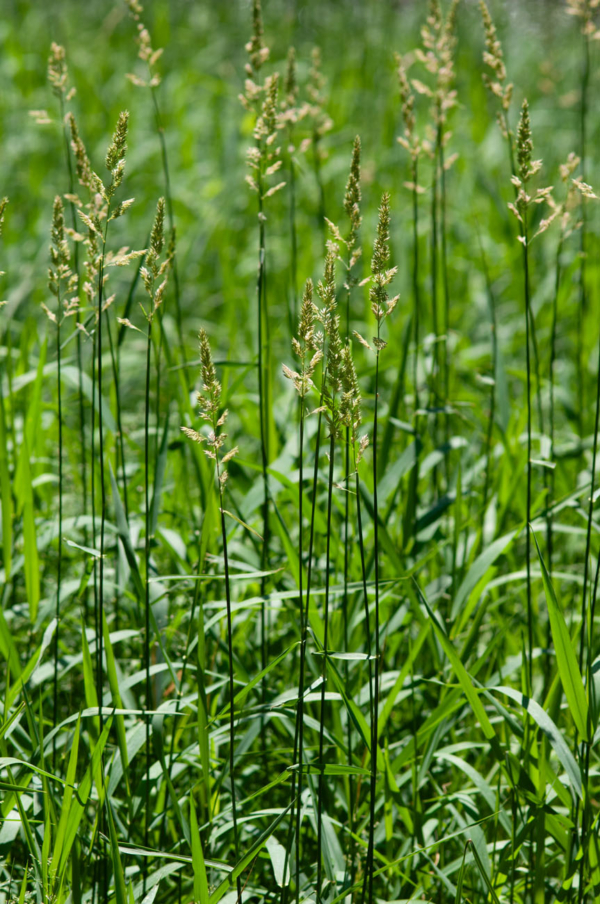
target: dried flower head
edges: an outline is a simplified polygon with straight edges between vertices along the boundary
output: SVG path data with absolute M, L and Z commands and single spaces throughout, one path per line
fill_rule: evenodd
M 63 98 L 67 93 L 68 68 L 67 70 L 65 48 L 54 42 L 52 42 L 48 63 L 47 78 L 56 97 Z
M 266 78 L 264 87 L 265 95 L 260 114 L 257 118 L 254 130 L 255 145 L 249 148 L 247 152 L 247 164 L 254 173 L 246 175 L 246 180 L 250 188 L 261 196 L 262 201 L 269 198 L 285 186 L 286 182 L 279 182 L 269 186 L 269 178 L 276 173 L 282 167 L 281 148 L 275 144 L 277 133 L 281 125 L 277 110 L 279 75 L 275 74 Z
M 566 12 L 570 15 L 577 17 L 581 20 L 581 32 L 587 39 L 597 39 L 599 31 L 594 23 L 593 18 L 594 11 L 600 6 L 600 0 L 566 0 Z
M 312 280 L 308 279 L 305 285 L 303 296 L 298 328 L 298 338 L 292 338 L 292 347 L 295 354 L 300 361 L 301 367 L 300 373 L 292 370 L 284 364 L 282 368 L 285 377 L 292 381 L 302 400 L 314 384 L 312 378 L 316 367 L 322 358 L 322 351 L 317 346 L 317 341 L 314 328 L 317 313 L 317 309 L 313 301 L 313 287 Z
M 162 48 L 153 49 L 151 35 L 148 29 L 140 19 L 143 12 L 143 6 L 136 0 L 124 0 L 137 26 L 138 57 L 148 65 L 149 81 L 129 72 L 126 76 L 135 86 L 157 88 L 161 81 L 160 74 L 155 70 L 155 66 L 163 52 Z
M 411 155 L 414 161 L 419 156 L 421 149 L 421 144 L 415 132 L 415 116 L 414 112 L 415 98 L 411 88 L 402 58 L 397 52 L 395 56 L 400 97 L 402 118 L 404 125 L 404 135 L 397 138 L 397 140 Z
M 397 267 L 389 268 L 390 253 L 389 242 L 390 216 L 389 195 L 387 192 L 383 194 L 379 211 L 376 237 L 374 245 L 371 267 L 372 276 L 369 294 L 371 309 L 377 321 L 378 329 L 377 337 L 372 339 L 378 352 L 385 344 L 380 338 L 380 327 L 387 316 L 392 313 L 397 303 L 399 295 L 390 300 L 387 289 L 397 272 Z
M 164 247 L 165 198 L 161 197 L 158 201 L 155 217 L 150 237 L 150 246 L 146 254 L 144 265 L 139 269 L 147 293 L 151 301 L 151 307 L 149 311 L 144 313 L 148 320 L 152 320 L 163 301 L 168 279 L 168 272 L 172 257 L 168 253 L 163 263 L 158 263 Z
M 91 191 L 95 189 L 92 177 L 92 171 L 89 159 L 83 142 L 79 134 L 75 118 L 72 113 L 68 113 L 68 120 L 71 136 L 71 146 L 74 154 L 77 176 L 80 183 Z
M 70 194 L 66 197 L 75 207 L 78 215 L 87 228 L 87 235 L 83 236 L 71 230 L 67 230 L 73 239 L 85 243 L 87 254 L 84 265 L 85 273 L 82 288 L 89 304 L 93 307 L 98 284 L 103 287 L 107 277 L 105 268 L 109 266 L 122 266 L 146 253 L 145 249 L 127 253 L 127 247 L 115 254 L 105 250 L 106 230 L 110 221 L 123 215 L 133 205 L 134 199 L 127 199 L 113 206 L 113 198 L 123 179 L 125 167 L 126 144 L 129 114 L 123 111 L 119 117 L 112 141 L 107 151 L 105 162 L 110 174 L 108 186 L 92 168 L 83 142 L 80 136 L 74 116 L 69 112 L 67 119 L 71 134 L 71 144 L 75 160 L 77 174 L 80 184 L 89 191 L 86 204 L 75 194 Z
M 519 240 L 524 244 L 528 242 L 526 213 L 530 204 L 540 204 L 547 203 L 554 213 L 548 218 L 543 219 L 534 237 L 545 231 L 556 217 L 556 211 L 557 207 L 552 197 L 552 186 L 538 188 L 533 196 L 529 193 L 527 185 L 531 178 L 541 169 L 542 160 L 532 160 L 533 152 L 533 145 L 528 103 L 524 98 L 518 125 L 516 147 L 517 151 L 518 175 L 514 175 L 511 180 L 516 190 L 516 198 L 515 203 L 509 203 L 509 208 L 516 217 L 521 225 Z
M 228 475 L 223 466 L 237 454 L 238 448 L 233 448 L 224 455 L 219 454 L 227 435 L 220 430 L 225 423 L 228 415 L 227 410 L 220 414 L 221 386 L 217 378 L 208 337 L 205 330 L 201 329 L 199 333 L 199 343 L 201 364 L 202 392 L 197 392 L 197 397 L 200 407 L 200 416 L 210 424 L 211 429 L 207 437 L 188 427 L 182 425 L 181 430 L 193 441 L 200 443 L 206 443 L 205 454 L 215 462 L 220 491 L 223 492 Z
M 449 136 L 443 132 L 449 110 L 456 105 L 456 92 L 452 87 L 455 78 L 454 63 L 456 16 L 458 0 L 452 0 L 447 17 L 444 21 L 439 0 L 431 0 L 426 22 L 421 31 L 423 47 L 415 49 L 415 56 L 434 78 L 433 88 L 416 79 L 411 80 L 415 90 L 431 99 L 431 118 L 436 130 L 440 130 L 441 141 L 445 142 Z M 401 84 L 401 92 L 406 94 L 406 87 Z
M 335 265 L 340 256 L 335 242 L 327 242 L 323 279 L 317 284 L 317 291 L 323 307 L 318 312 L 317 317 L 323 328 L 323 342 L 325 350 L 325 367 L 323 389 L 326 417 L 331 435 L 339 437 L 341 424 L 337 397 L 342 388 L 342 346 L 339 317 L 337 311 L 335 273 Z
M 360 213 L 361 189 L 360 183 L 361 173 L 361 144 L 360 137 L 357 135 L 354 140 L 350 171 L 346 187 L 344 199 L 344 208 L 350 222 L 350 232 L 346 243 L 350 251 L 354 247 L 359 229 L 362 221 Z
M 113 137 L 113 140 L 107 151 L 106 160 L 106 167 L 111 173 L 121 160 L 125 157 L 129 115 L 128 111 L 124 111 L 120 113 Z
M 532 173 L 532 163 L 533 145 L 531 131 L 528 102 L 524 99 L 522 105 L 520 117 L 517 132 L 517 145 L 518 175 L 522 183 L 526 183 L 529 179 Z
M 349 429 L 352 443 L 355 447 L 358 439 L 358 429 L 362 420 L 360 407 L 361 395 L 353 359 L 351 346 L 349 340 L 342 350 L 341 358 L 342 390 L 340 402 L 340 418 L 342 425 Z
M 306 88 L 309 100 L 308 104 L 304 107 L 303 112 L 311 121 L 314 151 L 318 159 L 323 160 L 327 157 L 321 145 L 321 140 L 333 127 L 333 122 L 326 109 L 328 99 L 325 91 L 327 82 L 322 70 L 321 52 L 318 47 L 314 47 L 311 54 L 312 65 L 309 71 L 309 80 Z
M 292 45 L 288 51 L 284 91 L 284 99 L 283 104 L 287 110 L 296 107 L 299 88 L 298 89 L 296 66 L 296 54 L 295 49 Z
M 75 313 L 79 306 L 79 300 L 77 296 L 77 275 L 72 272 L 70 265 L 70 254 L 65 227 L 64 216 L 64 206 L 60 195 L 54 198 L 51 233 L 50 259 L 51 263 L 48 273 L 48 287 L 58 304 L 58 312 L 50 311 L 46 304 L 41 306 L 51 321 L 61 323 L 62 319 Z
M 269 57 L 269 48 L 264 45 L 264 29 L 262 15 L 261 0 L 253 0 L 252 17 L 252 33 L 250 41 L 246 44 L 245 48 L 249 56 L 249 62 L 246 67 L 246 71 L 249 77 L 253 77 L 258 74 L 260 70 Z
M 512 96 L 513 84 L 505 84 L 507 74 L 503 56 L 502 46 L 498 38 L 496 28 L 484 0 L 480 0 L 480 9 L 484 27 L 486 48 L 483 55 L 484 63 L 493 71 L 491 76 L 484 73 L 483 77 L 484 83 L 491 93 L 500 100 L 502 110 L 506 113 L 509 108 Z

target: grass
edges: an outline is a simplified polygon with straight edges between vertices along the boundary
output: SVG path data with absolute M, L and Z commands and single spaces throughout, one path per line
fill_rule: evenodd
M 597 511 L 600 404 L 596 183 L 597 12 L 587 2 L 394 4 L 247 2 L 183 5 L 163 2 L 42 6 L 12 0 L 3 21 L 0 108 L 5 137 L 0 212 L 4 305 L 0 311 L 0 661 L 0 903 L 316 902 L 592 902 L 600 897 L 596 600 L 600 568 Z

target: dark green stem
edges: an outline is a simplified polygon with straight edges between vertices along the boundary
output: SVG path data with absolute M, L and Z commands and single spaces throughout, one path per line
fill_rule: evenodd
M 317 886 L 316 890 L 317 904 L 321 903 L 322 869 L 323 860 L 322 851 L 322 815 L 323 807 L 324 743 L 325 709 L 325 693 L 327 673 L 329 610 L 330 576 L 331 565 L 330 556 L 333 477 L 335 450 L 335 431 L 332 424 L 330 439 L 327 511 L 326 565 L 325 580 L 324 623 L 323 646 L 323 663 L 321 671 L 322 682 L 321 689 L 319 735 L 318 762 L 319 767 L 318 788 L 317 833 L 317 848 L 318 852 L 317 869 Z

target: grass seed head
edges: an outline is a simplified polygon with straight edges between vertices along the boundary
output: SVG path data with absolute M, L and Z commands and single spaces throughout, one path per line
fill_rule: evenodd
M 67 89 L 68 71 L 66 61 L 66 55 L 64 47 L 52 41 L 48 64 L 47 76 L 50 84 L 55 95 L 60 98 L 66 94 Z
M 312 379 L 316 367 L 322 358 L 322 351 L 317 347 L 314 326 L 317 313 L 317 309 L 313 301 L 313 287 L 312 280 L 308 279 L 305 285 L 303 296 L 298 328 L 298 338 L 292 338 L 292 347 L 295 354 L 301 362 L 301 372 L 297 373 L 285 365 L 282 365 L 284 376 L 292 381 L 301 398 L 305 397 L 313 384 Z M 314 352 L 309 360 L 308 356 L 310 352 Z
M 201 416 L 212 423 L 218 414 L 220 404 L 221 388 L 218 380 L 206 331 L 202 328 L 199 332 L 199 345 L 201 365 L 201 372 L 204 395 L 198 392 L 197 399 L 201 407 Z
M 566 0 L 566 13 L 581 19 L 581 32 L 587 39 L 597 39 L 599 32 L 593 20 L 594 11 L 600 6 L 599 0 Z
M 227 410 L 219 414 L 221 397 L 221 386 L 217 378 L 209 342 L 206 331 L 202 328 L 199 332 L 199 342 L 203 391 L 197 393 L 201 417 L 211 425 L 211 429 L 206 438 L 189 427 L 182 426 L 181 429 L 193 442 L 206 443 L 205 454 L 216 463 L 220 492 L 223 492 L 228 475 L 224 466 L 239 452 L 236 446 L 221 457 L 220 452 L 227 435 L 221 431 L 221 427 L 225 424 L 228 414 Z
M 393 311 L 398 299 L 398 295 L 390 300 L 387 289 L 397 271 L 397 268 L 389 268 L 390 252 L 389 242 L 390 236 L 390 216 L 389 195 L 386 191 L 382 197 L 379 213 L 371 266 L 372 276 L 370 291 L 370 297 L 371 309 L 376 318 L 378 325 L 378 337 L 374 342 L 378 350 L 382 347 L 379 332 L 383 320 Z
M 63 203 L 61 198 L 58 194 L 54 199 L 51 232 L 51 258 L 52 262 L 57 268 L 69 263 L 69 251 L 65 236 L 64 209 Z
M 128 110 L 120 113 L 114 133 L 112 142 L 107 151 L 105 163 L 107 170 L 112 174 L 112 183 L 115 189 L 120 185 L 123 176 L 125 157 L 127 146 L 126 142 L 128 130 L 129 116 Z
M 2 234 L 4 222 L 4 219 L 6 208 L 9 202 L 7 197 L 3 197 L 0 201 L 0 235 Z
M 253 0 L 252 15 L 252 33 L 250 41 L 244 46 L 249 56 L 249 62 L 246 67 L 247 74 L 251 78 L 259 73 L 262 67 L 269 57 L 269 48 L 264 45 L 264 29 L 262 15 L 261 0 Z
M 361 169 L 360 165 L 361 161 L 361 144 L 360 137 L 357 135 L 354 140 L 352 157 L 350 171 L 346 187 L 344 199 L 344 205 L 345 211 L 350 221 L 350 233 L 347 242 L 348 248 L 352 249 L 355 245 L 357 234 L 361 224 L 362 220 L 360 213 L 361 189 L 360 185 Z
M 524 99 L 522 105 L 517 134 L 517 148 L 518 170 L 519 177 L 523 183 L 527 182 L 530 176 L 533 148 L 528 102 Z
M 484 62 L 492 71 L 492 75 L 483 74 L 484 83 L 491 93 L 499 99 L 503 111 L 507 112 L 511 102 L 513 86 L 505 83 L 507 76 L 502 47 L 496 29 L 485 0 L 480 0 L 480 9 L 484 28 L 486 48 L 483 55 Z
M 288 50 L 284 92 L 285 90 L 285 99 L 284 104 L 287 109 L 295 108 L 299 90 L 297 81 L 296 60 L 296 54 L 295 49 L 292 45 Z
M 361 423 L 361 394 L 354 364 L 350 342 L 346 342 L 341 354 L 341 372 L 342 392 L 340 402 L 340 422 L 351 431 L 351 439 L 354 447 L 358 439 L 358 429 Z
M 152 308 L 147 318 L 152 318 L 162 303 L 167 283 L 167 271 L 171 261 L 171 253 L 167 254 L 165 261 L 161 264 L 158 263 L 164 247 L 165 198 L 161 197 L 158 201 L 155 217 L 150 237 L 150 246 L 146 254 L 145 264 L 140 271 L 146 290 L 152 302 Z M 156 287 L 157 281 L 163 277 L 162 282 Z
M 414 162 L 421 153 L 421 145 L 415 130 L 416 121 L 414 111 L 415 99 L 401 55 L 397 53 L 395 55 L 397 76 L 398 80 L 402 116 L 404 127 L 404 135 L 397 138 L 397 140 L 411 155 Z
M 305 112 L 311 116 L 313 124 L 313 136 L 317 145 L 320 141 L 333 127 L 333 122 L 326 111 L 327 99 L 325 89 L 327 83 L 322 71 L 321 48 L 314 46 L 311 56 L 312 64 L 309 74 L 309 80 L 307 86 L 307 93 L 310 101 Z M 318 153 L 322 160 L 325 154 L 322 149 L 318 147 Z
M 79 134 L 78 128 L 73 113 L 68 113 L 68 120 L 71 136 L 71 145 L 75 159 L 76 171 L 79 182 L 90 191 L 94 191 L 94 184 L 93 175 L 89 159 L 83 142 Z
M 45 304 L 41 306 L 51 321 L 55 323 L 64 316 L 68 316 L 75 313 L 79 306 L 79 300 L 77 296 L 77 275 L 72 272 L 70 265 L 70 254 L 64 220 L 64 205 L 61 197 L 57 195 L 54 200 L 51 233 L 50 259 L 51 263 L 48 272 L 48 286 L 51 293 L 57 300 L 59 307 L 57 315 L 50 311 Z M 68 297 L 70 293 L 75 293 L 72 297 Z

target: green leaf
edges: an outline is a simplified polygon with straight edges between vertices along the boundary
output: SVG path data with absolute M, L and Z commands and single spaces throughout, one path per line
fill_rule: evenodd
M 283 660 L 287 657 L 290 652 L 299 644 L 299 642 L 294 644 L 280 654 L 243 687 L 236 695 L 234 699 L 234 709 L 238 708 L 248 695 L 253 688 Z M 213 724 L 216 721 L 224 717 L 229 711 L 231 703 L 227 703 L 217 716 L 214 717 L 209 724 Z
M 116 830 L 111 802 L 108 799 L 106 808 L 108 815 L 110 841 L 111 845 L 111 859 L 113 870 L 116 904 L 127 904 L 127 893 L 123 868 L 119 851 L 118 838 Z
M 144 601 L 145 597 L 144 586 L 140 573 L 136 555 L 133 546 L 125 513 L 120 496 L 117 483 L 113 472 L 112 467 L 109 463 L 113 501 L 118 531 L 131 572 L 132 577 L 137 596 L 140 601 Z
M 582 798 L 582 782 L 580 770 L 561 733 L 551 718 L 537 702 L 527 697 L 520 692 L 511 688 L 503 686 L 499 686 L 489 689 L 505 694 L 525 708 L 540 728 L 547 736 L 559 759 L 569 779 L 571 786 L 580 798 Z
M 36 532 L 34 502 L 30 466 L 29 452 L 26 440 L 21 445 L 19 461 L 20 467 L 20 482 L 22 497 L 23 540 L 25 581 L 30 620 L 35 623 L 37 616 L 38 605 L 40 597 L 40 572 Z
M 165 471 L 167 462 L 168 448 L 169 413 L 167 410 L 167 415 L 165 421 L 156 465 L 155 478 L 151 506 L 150 533 L 151 538 L 155 535 L 158 522 L 158 518 L 160 509 L 160 503 Z
M 462 605 L 487 571 L 501 554 L 505 552 L 519 531 L 515 530 L 492 542 L 475 560 L 462 583 L 458 589 L 452 605 L 451 616 L 453 622 L 460 612 Z
M 486 738 L 491 740 L 496 738 L 495 730 L 491 724 L 469 674 L 460 660 L 452 644 L 433 613 L 422 594 L 421 599 L 426 607 L 436 635 L 449 660 L 452 667 L 478 721 Z
M 568 702 L 570 711 L 580 736 L 585 741 L 589 741 L 588 724 L 588 708 L 585 689 L 567 626 L 552 583 L 544 562 L 535 533 L 532 529 L 534 539 L 541 567 L 543 583 L 547 602 L 552 635 L 561 682 Z
M 303 764 L 301 770 L 298 764 L 288 767 L 292 771 L 298 772 L 300 771 L 304 774 L 344 775 L 352 775 L 371 776 L 371 771 L 365 768 L 351 765 L 337 764 L 321 764 L 312 762 L 309 764 Z
M 81 723 L 81 719 L 79 716 L 76 726 L 72 741 L 66 778 L 66 785 L 63 797 L 63 802 L 53 850 L 52 860 L 50 866 L 50 875 L 52 879 L 56 876 L 68 823 L 69 815 L 75 782 Z
M 227 878 L 220 883 L 209 899 L 209 904 L 217 904 L 228 891 L 233 888 L 237 879 L 247 868 L 260 851 L 265 846 L 268 839 L 274 832 L 278 826 L 283 820 L 291 808 L 291 802 L 277 817 L 270 825 L 248 849 L 246 853 L 243 855 Z
M 13 531 L 12 527 L 13 513 L 13 503 L 9 467 L 8 447 L 5 415 L 4 398 L 0 391 L 0 499 L 2 507 L 2 531 L 3 553 L 3 564 L 5 575 L 5 581 L 9 580 L 11 569 L 12 557 Z
M 115 659 L 105 614 L 106 613 L 102 612 L 104 647 L 104 652 L 106 660 L 107 672 L 112 701 L 116 709 L 121 709 L 123 706 L 119 689 L 119 683 Z M 122 761 L 124 765 L 124 772 L 127 790 L 129 796 L 129 785 L 127 743 L 126 736 L 125 723 L 123 715 L 116 715 L 115 720 L 118 743 Z
M 470 842 L 471 852 L 481 876 L 494 903 L 495 904 L 500 904 L 500 901 L 492 883 L 491 879 L 486 870 L 476 846 L 471 840 Z
M 205 864 L 193 798 L 190 795 L 190 826 L 193 876 L 194 898 L 195 904 L 208 904 L 209 898 L 208 883 Z

